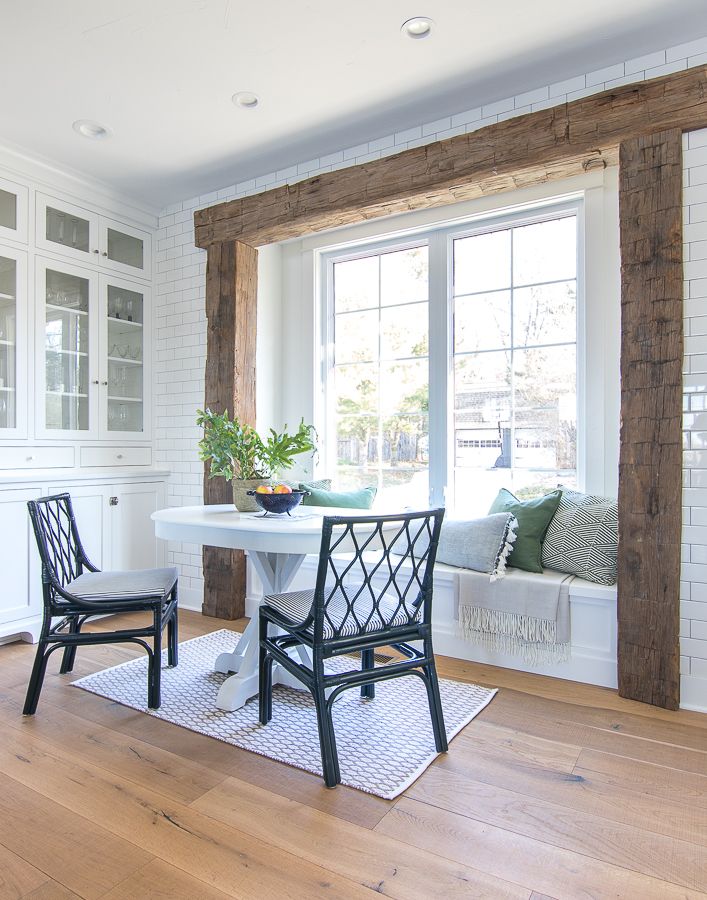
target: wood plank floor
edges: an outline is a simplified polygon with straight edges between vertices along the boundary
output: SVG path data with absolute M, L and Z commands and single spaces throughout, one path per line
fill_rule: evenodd
M 328 791 L 319 778 L 197 734 L 70 687 L 72 679 L 136 656 L 130 645 L 83 648 L 72 675 L 58 676 L 59 654 L 54 654 L 36 717 L 22 718 L 21 707 L 35 648 L 15 642 L 0 647 L 0 899 L 67 900 L 71 898 L 210 900 L 229 898 L 359 898 L 380 894 L 401 900 L 444 897 L 541 899 L 546 898 L 628 898 L 642 900 L 707 897 L 707 716 L 688 712 L 671 713 L 621 699 L 612 691 L 440 657 L 440 674 L 500 688 L 498 695 L 406 793 L 392 803 L 343 787 Z M 184 611 L 181 623 L 182 640 L 225 626 L 223 622 Z

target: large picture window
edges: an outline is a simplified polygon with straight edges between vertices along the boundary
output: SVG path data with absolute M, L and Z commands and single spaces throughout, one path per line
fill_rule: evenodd
M 375 485 L 384 504 L 415 507 L 442 500 L 459 512 L 484 515 L 500 486 L 527 498 L 563 484 L 577 485 L 582 383 L 578 375 L 581 352 L 581 270 L 578 265 L 580 201 L 510 216 L 431 230 L 407 244 L 380 243 L 324 254 L 327 359 L 325 368 L 327 469 L 342 489 Z
M 577 242 L 576 214 L 490 231 L 453 239 L 454 469 L 454 504 L 462 507 L 471 499 L 487 508 L 501 486 L 529 496 L 553 489 L 559 483 L 576 486 L 577 470 Z
M 375 485 L 382 496 L 421 506 L 428 502 L 429 488 L 428 457 L 429 360 L 428 347 L 428 253 L 425 246 L 371 253 L 359 258 L 333 261 L 331 285 L 333 306 L 333 355 L 329 390 L 332 394 L 333 438 L 336 449 L 337 481 L 344 489 Z

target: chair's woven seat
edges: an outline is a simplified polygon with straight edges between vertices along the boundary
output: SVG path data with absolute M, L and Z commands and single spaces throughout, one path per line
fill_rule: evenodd
M 177 582 L 178 572 L 175 567 L 129 571 L 116 571 L 86 572 L 66 585 L 66 591 L 84 600 L 136 600 L 163 596 L 169 593 Z
M 368 633 L 395 626 L 403 626 L 419 618 L 419 610 L 406 610 L 395 598 L 384 595 L 379 601 L 377 613 L 374 609 L 372 601 L 368 594 L 363 594 L 350 605 L 350 601 L 355 595 L 360 586 L 348 587 L 349 604 L 339 588 L 327 603 L 324 621 L 324 638 L 355 636 L 363 632 Z M 313 605 L 314 589 L 265 596 L 264 602 L 296 625 L 305 621 L 309 615 Z M 310 634 L 314 628 L 311 624 L 306 631 Z

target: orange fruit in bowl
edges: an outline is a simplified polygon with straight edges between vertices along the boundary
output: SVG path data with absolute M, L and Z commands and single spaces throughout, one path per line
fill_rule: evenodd
M 287 485 L 283 484 L 279 484 L 274 487 L 273 493 L 278 494 L 287 494 L 292 493 L 292 489 Z
M 269 485 L 260 485 L 255 489 L 256 493 L 265 494 L 269 494 L 273 493 L 273 488 Z

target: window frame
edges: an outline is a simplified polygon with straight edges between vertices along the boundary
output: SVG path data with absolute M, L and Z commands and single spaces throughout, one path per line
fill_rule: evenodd
M 546 198 L 519 207 L 485 211 L 452 221 L 430 224 L 393 234 L 373 236 L 315 250 L 315 292 L 319 309 L 320 344 L 319 365 L 314 367 L 320 376 L 322 389 L 315 407 L 315 419 L 324 438 L 320 462 L 322 470 L 332 476 L 336 470 L 335 395 L 328 387 L 334 366 L 334 263 L 428 245 L 429 423 L 429 501 L 432 506 L 445 505 L 451 510 L 454 500 L 454 308 L 453 249 L 455 240 L 574 215 L 577 223 L 576 298 L 577 444 L 577 486 L 584 490 L 587 480 L 587 384 L 586 271 L 586 215 L 585 192 L 581 190 L 563 196 Z

